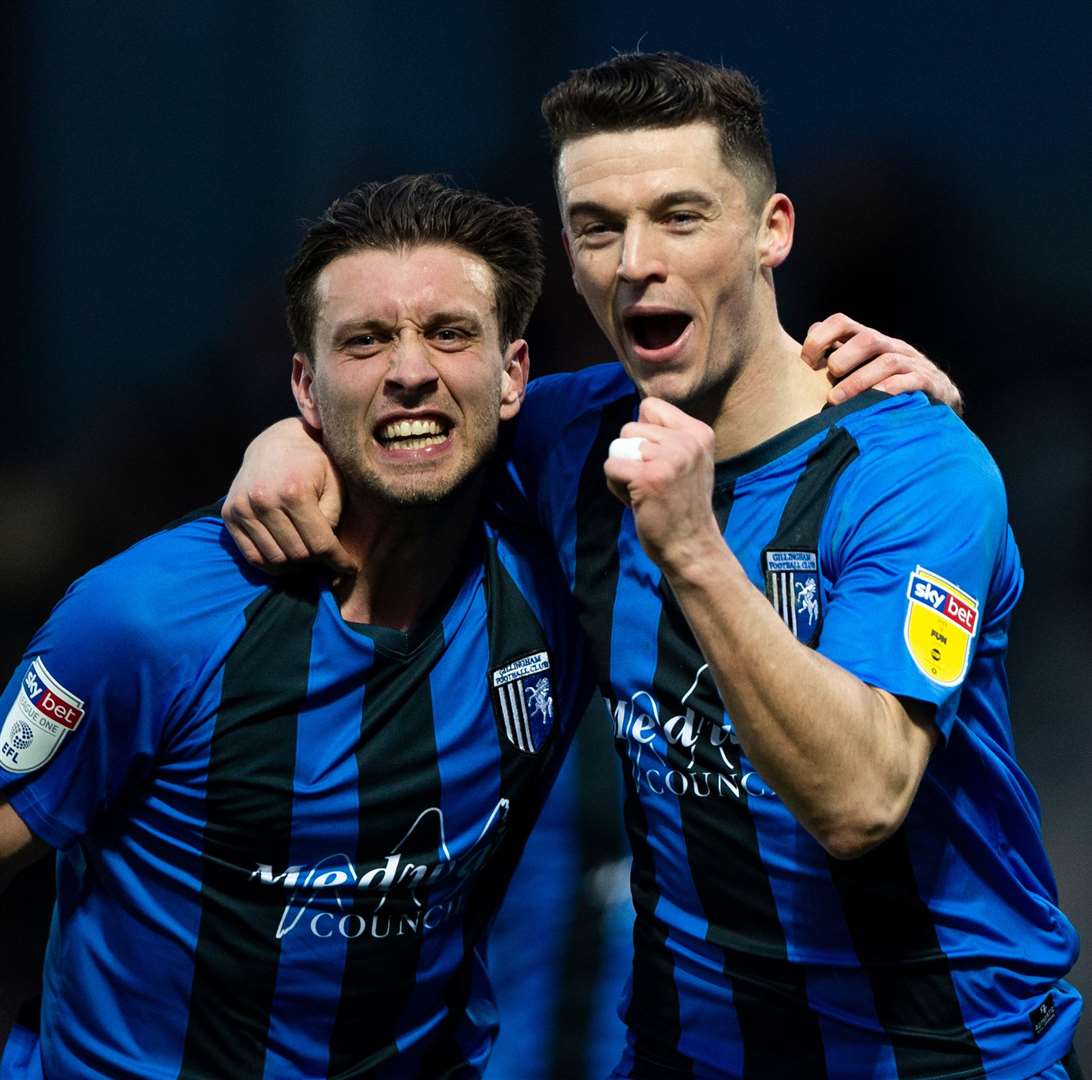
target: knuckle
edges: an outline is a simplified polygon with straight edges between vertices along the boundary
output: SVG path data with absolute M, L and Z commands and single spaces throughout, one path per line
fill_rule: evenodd
M 279 500 L 282 505 L 295 508 L 303 505 L 305 501 L 305 488 L 297 481 L 288 479 L 280 489 L 279 494 Z
M 254 515 L 261 516 L 276 508 L 276 500 L 268 488 L 261 486 L 256 486 L 249 492 L 249 505 Z

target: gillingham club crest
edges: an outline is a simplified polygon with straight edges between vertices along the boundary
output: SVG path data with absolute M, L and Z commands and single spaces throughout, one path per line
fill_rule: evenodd
M 948 580 L 918 565 L 910 575 L 907 590 L 907 610 L 904 628 L 904 638 L 912 659 L 926 677 L 941 686 L 954 686 L 961 682 L 967 670 L 979 614 L 978 601 Z
M 533 754 L 543 746 L 553 725 L 554 715 L 549 657 L 547 652 L 538 652 L 515 660 L 490 673 L 491 690 L 496 710 L 506 736 L 510 742 L 523 752 Z
M 817 643 L 821 621 L 821 602 L 818 560 L 816 551 L 766 550 L 763 555 L 767 597 L 783 621 L 799 641 L 811 648 Z

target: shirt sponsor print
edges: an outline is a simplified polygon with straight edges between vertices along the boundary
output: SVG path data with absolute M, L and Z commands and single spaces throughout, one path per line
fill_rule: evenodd
M 40 657 L 35 657 L 24 676 L 17 695 L 0 731 L 0 766 L 12 773 L 27 773 L 42 767 L 52 758 L 67 734 L 77 728 L 84 715 L 84 701 L 73 694 L 51 676 Z
M 966 674 L 979 615 L 978 601 L 956 585 L 937 574 L 919 565 L 909 576 L 904 638 L 912 659 L 926 677 L 941 686 L 957 686 Z

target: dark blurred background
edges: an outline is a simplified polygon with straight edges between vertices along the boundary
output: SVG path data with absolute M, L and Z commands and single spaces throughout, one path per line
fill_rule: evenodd
M 632 48 L 671 49 L 744 68 L 763 88 L 781 185 L 798 207 L 797 247 L 776 280 L 785 325 L 800 338 L 811 322 L 838 309 L 912 341 L 951 370 L 967 396 L 967 418 L 1003 467 L 1029 580 L 1013 634 L 1011 667 L 1017 749 L 1042 798 L 1045 833 L 1065 908 L 1087 940 L 1092 932 L 1089 687 L 1089 419 L 1092 270 L 1091 9 L 1086 0 L 1057 0 L 1038 9 L 1023 3 L 672 4 L 639 2 L 536 5 L 308 2 L 44 2 L 5 6 L 8 217 L 7 426 L 0 486 L 4 663 L 8 669 L 72 577 L 180 513 L 221 495 L 250 436 L 291 409 L 280 278 L 306 218 L 357 181 L 428 170 L 537 207 L 553 255 L 545 298 L 529 330 L 538 374 L 610 358 L 570 285 L 560 247 L 538 99 L 570 70 Z M 1092 960 L 1082 959 L 1073 976 L 1088 997 Z M 1092 1021 L 1078 1035 L 1086 1066 L 1092 1061 Z M 41 922 L 34 907 L 7 917 Z

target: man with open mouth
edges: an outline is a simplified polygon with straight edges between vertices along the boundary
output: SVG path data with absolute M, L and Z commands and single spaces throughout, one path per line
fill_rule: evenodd
M 510 458 L 533 519 L 554 542 L 588 636 L 625 774 L 635 916 L 633 969 L 620 1010 L 629 1031 L 614 1077 L 1058 1079 L 1080 1073 L 1070 1050 L 1081 998 L 1064 979 L 1077 954 L 1076 934 L 1061 910 L 1040 833 L 1035 794 L 1014 758 L 1004 665 L 1009 621 L 1023 581 L 1000 478 L 990 457 L 950 409 L 910 390 L 929 384 L 913 349 L 837 316 L 813 328 L 801 346 L 779 324 L 772 276 L 791 250 L 796 211 L 776 183 L 756 89 L 741 73 L 670 54 L 622 55 L 565 80 L 544 99 L 566 248 L 575 284 L 620 361 L 532 383 Z M 279 559 L 308 551 L 351 564 L 324 520 L 337 511 L 320 449 L 289 425 L 253 446 L 227 511 L 245 553 Z M 262 513 L 249 493 L 288 484 L 328 496 Z M 806 363 L 841 341 L 830 363 L 840 372 L 866 360 L 861 372 L 836 387 Z
M 289 323 L 295 340 L 291 385 L 301 412 L 330 455 L 343 484 L 342 542 L 365 571 L 332 581 L 320 567 L 277 581 L 251 570 L 229 541 L 215 506 L 143 541 L 77 581 L 36 636 L 0 701 L 0 886 L 30 860 L 57 849 L 58 894 L 45 968 L 40 1033 L 18 1026 L 5 1048 L 0 1073 L 5 1078 L 480 1077 L 496 1032 L 496 1013 L 485 965 L 486 932 L 592 689 L 581 636 L 552 555 L 510 522 L 496 524 L 485 480 L 501 426 L 518 413 L 529 368 L 524 329 L 540 290 L 544 264 L 533 213 L 420 176 L 355 188 L 309 228 L 287 277 Z

